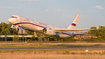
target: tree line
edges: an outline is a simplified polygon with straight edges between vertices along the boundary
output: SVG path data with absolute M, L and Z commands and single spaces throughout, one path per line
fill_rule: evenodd
M 92 27 L 89 29 L 94 29 L 96 30 L 91 30 L 86 33 L 91 34 L 98 37 L 97 39 L 87 39 L 84 41 L 101 41 L 99 40 L 105 41 L 105 26 L 100 26 L 97 30 L 97 27 Z M 10 27 L 13 25 L 9 23 L 2 22 L 1 24 L 0 22 L 0 35 L 18 35 L 15 33 L 15 29 Z M 55 40 L 56 41 L 77 41 L 75 40 L 74 40 L 72 36 L 72 38 L 59 38 L 53 37 Z M 26 35 L 33 35 L 34 33 L 30 31 L 28 31 L 26 30 L 28 34 Z M 51 37 L 52 38 L 51 36 L 45 35 L 44 35 L 46 39 L 50 38 Z M 41 36 L 37 34 L 38 38 L 39 37 Z M 47 39 L 47 41 L 48 41 L 48 40 Z

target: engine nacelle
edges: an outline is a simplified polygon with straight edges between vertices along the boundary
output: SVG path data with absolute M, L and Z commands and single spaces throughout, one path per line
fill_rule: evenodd
M 27 31 L 24 29 L 18 26 L 11 25 L 13 26 L 10 27 L 15 29 L 15 33 L 20 34 L 27 34 Z
M 19 29 L 18 34 L 27 34 L 26 30 L 23 30 Z
M 27 31 L 25 30 L 18 29 L 17 31 L 15 28 L 15 33 L 20 34 L 27 34 Z
M 22 28 L 18 27 L 13 28 L 15 29 L 15 33 L 20 34 L 27 34 L 26 30 Z
M 44 28 L 43 31 L 44 34 L 51 35 L 56 35 L 56 34 L 52 29 L 48 28 Z

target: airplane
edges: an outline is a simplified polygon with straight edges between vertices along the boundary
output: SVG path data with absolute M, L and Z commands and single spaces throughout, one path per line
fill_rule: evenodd
M 11 28 L 15 28 L 16 31 L 19 32 L 19 30 L 23 29 L 26 30 L 30 30 L 31 31 L 40 33 L 48 35 L 57 37 L 62 38 L 68 38 L 72 37 L 76 35 L 82 35 L 80 34 L 75 33 L 73 32 L 84 31 L 88 29 L 77 29 L 78 24 L 80 17 L 80 15 L 77 15 L 71 24 L 67 29 L 62 29 L 51 26 L 43 23 L 31 20 L 27 18 L 22 17 L 17 15 L 12 15 L 11 18 L 8 19 L 8 22 L 12 24 Z

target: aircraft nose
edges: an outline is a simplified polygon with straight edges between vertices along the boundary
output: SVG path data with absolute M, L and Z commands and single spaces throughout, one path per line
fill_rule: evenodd
M 10 24 L 12 20 L 10 19 L 12 18 L 8 19 L 8 21 Z
M 8 20 L 9 23 L 13 23 L 14 21 L 15 20 L 11 18 L 9 19 Z

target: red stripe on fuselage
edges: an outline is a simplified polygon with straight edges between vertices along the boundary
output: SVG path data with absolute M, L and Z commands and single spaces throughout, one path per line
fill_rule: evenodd
M 30 24 L 36 26 L 43 28 L 46 28 L 44 27 L 36 24 L 28 23 L 18 23 L 13 25 L 25 24 Z

